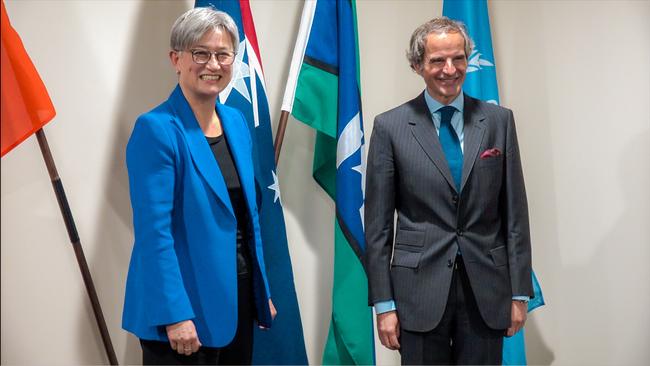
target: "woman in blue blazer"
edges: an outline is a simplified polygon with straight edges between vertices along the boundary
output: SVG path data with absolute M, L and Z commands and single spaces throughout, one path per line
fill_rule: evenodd
M 140 338 L 144 364 L 251 364 L 253 322 L 256 318 L 260 327 L 270 327 L 275 314 L 267 282 L 258 216 L 250 134 L 243 116 L 238 110 L 217 103 L 217 96 L 230 82 L 239 39 L 236 24 L 227 14 L 210 8 L 195 8 L 180 16 L 172 27 L 170 59 L 180 80 L 168 100 L 138 118 L 127 146 L 126 156 L 129 179 L 135 239 L 128 275 L 123 316 L 123 328 Z

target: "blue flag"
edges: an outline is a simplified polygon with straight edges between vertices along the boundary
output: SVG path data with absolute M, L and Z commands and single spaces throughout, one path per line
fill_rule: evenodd
M 288 364 L 286 365 L 308 364 L 300 315 L 295 289 L 281 201 L 279 185 L 275 167 L 270 115 L 259 49 L 250 7 L 248 0 L 196 0 L 195 7 L 211 6 L 227 13 L 233 18 L 239 29 L 240 42 L 233 70 L 233 80 L 219 95 L 220 102 L 238 109 L 245 115 L 252 136 L 255 164 L 255 175 L 258 188 L 258 206 L 265 261 L 271 294 L 278 313 L 271 329 L 264 331 L 255 328 L 254 343 L 253 364 L 269 365 Z
M 498 88 L 497 83 L 487 4 L 487 0 L 445 0 L 443 6 L 443 15 L 449 18 L 463 22 L 466 26 L 470 37 L 474 40 L 475 44 L 468 58 L 468 64 L 466 78 L 462 91 L 473 97 L 492 103 L 499 104 Z M 509 338 L 504 338 L 503 355 L 503 365 L 527 365 L 524 338 L 524 331 L 523 329 L 514 336 Z M 529 312 L 544 304 L 543 293 L 533 271 L 532 277 L 534 292 L 534 298 L 529 302 L 528 307 Z

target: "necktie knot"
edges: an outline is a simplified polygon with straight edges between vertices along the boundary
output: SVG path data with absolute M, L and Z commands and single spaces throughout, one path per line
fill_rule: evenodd
M 453 115 L 456 110 L 457 109 L 451 106 L 445 106 L 437 110 L 440 112 L 441 116 L 441 124 L 445 124 L 450 123 Z

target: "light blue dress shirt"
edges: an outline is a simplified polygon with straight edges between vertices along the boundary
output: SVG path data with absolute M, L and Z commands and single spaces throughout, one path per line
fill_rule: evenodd
M 462 92 L 448 105 L 455 108 L 456 110 L 453 115 L 450 123 L 456 134 L 460 143 L 461 150 L 464 154 L 464 121 L 463 117 L 464 109 L 464 97 Z M 428 91 L 424 91 L 425 101 L 430 112 L 437 133 L 439 134 L 440 125 L 441 123 L 441 114 L 439 110 L 446 105 L 439 102 L 429 95 Z M 388 300 L 375 303 L 374 305 L 376 314 L 381 314 L 387 312 L 396 310 L 396 306 L 394 300 Z M 529 296 L 513 296 L 512 299 L 522 301 L 529 301 Z

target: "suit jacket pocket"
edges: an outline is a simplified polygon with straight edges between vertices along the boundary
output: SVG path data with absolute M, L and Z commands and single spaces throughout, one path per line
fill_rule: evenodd
M 490 157 L 482 158 L 479 157 L 476 161 L 475 166 L 477 168 L 494 167 L 503 164 L 503 155 L 498 155 L 500 156 L 494 156 Z
M 403 245 L 419 247 L 423 247 L 424 243 L 424 231 L 420 231 L 399 229 L 396 234 L 395 243 L 397 245 Z
M 419 264 L 420 258 L 422 254 L 421 252 L 412 252 L 405 250 L 395 248 L 394 252 L 392 266 L 396 266 L 410 268 L 414 269 L 418 268 Z
M 505 245 L 502 245 L 497 247 L 490 250 L 489 253 L 496 267 L 497 266 L 502 266 L 507 264 L 508 263 L 508 259 Z

